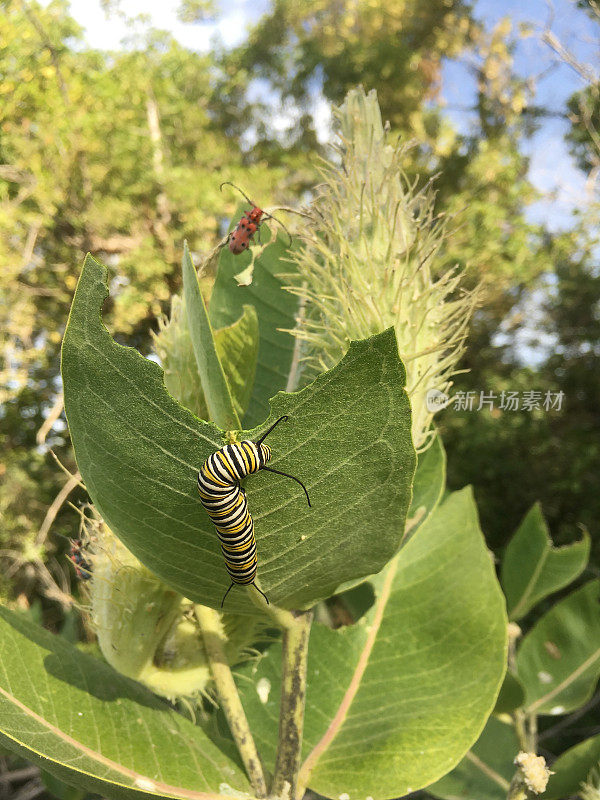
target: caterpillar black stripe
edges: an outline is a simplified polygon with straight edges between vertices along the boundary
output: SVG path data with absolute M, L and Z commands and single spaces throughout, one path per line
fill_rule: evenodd
M 246 494 L 239 482 L 245 477 L 262 469 L 293 479 L 303 487 L 310 508 L 310 499 L 305 486 L 298 478 L 266 466 L 272 455 L 270 447 L 262 442 L 280 421 L 287 420 L 288 416 L 281 416 L 257 442 L 247 440 L 237 443 L 229 444 L 212 454 L 205 462 L 198 474 L 198 487 L 201 501 L 216 528 L 231 581 L 221 603 L 221 608 L 228 593 L 234 585 L 254 585 L 268 603 L 268 597 L 256 586 L 257 564 L 257 552 L 253 520 L 248 508 Z

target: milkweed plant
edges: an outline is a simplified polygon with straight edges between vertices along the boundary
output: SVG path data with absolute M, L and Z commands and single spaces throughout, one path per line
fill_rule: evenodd
M 584 781 L 588 797 L 594 796 L 600 741 L 590 740 L 562 755 L 550 769 L 538 752 L 538 717 L 572 713 L 589 699 L 599 672 L 598 580 L 568 594 L 530 626 L 528 615 L 545 597 L 573 581 L 586 567 L 589 539 L 555 550 L 538 506 L 532 508 L 506 549 L 499 582 L 480 528 L 472 491 L 445 492 L 445 455 L 427 397 L 449 392 L 477 295 L 462 288 L 460 271 L 442 269 L 444 241 L 453 225 L 436 211 L 434 187 L 409 181 L 402 168 L 408 151 L 383 125 L 376 94 L 351 91 L 337 112 L 338 144 L 291 238 L 273 237 L 265 223 L 248 252 L 236 256 L 224 240 L 203 263 L 183 247 L 183 294 L 172 298 L 170 318 L 159 322 L 153 360 L 115 342 L 101 320 L 108 289 L 108 271 L 89 255 L 84 264 L 63 340 L 62 367 L 67 418 L 79 468 L 92 503 L 83 513 L 85 560 L 91 567 L 82 584 L 82 611 L 97 637 L 101 659 L 2 610 L 5 682 L 0 689 L 5 711 L 1 740 L 65 783 L 106 797 L 245 798 L 384 800 L 423 790 L 438 798 L 567 797 Z M 239 503 L 246 502 L 256 541 L 256 585 L 234 585 L 220 607 L 230 582 L 214 525 L 199 500 L 197 473 L 213 453 L 245 440 L 255 442 L 282 416 L 269 438 L 274 470 L 300 478 L 311 498 L 309 508 L 300 485 L 263 469 L 246 471 Z M 197 279 L 217 264 L 208 308 Z

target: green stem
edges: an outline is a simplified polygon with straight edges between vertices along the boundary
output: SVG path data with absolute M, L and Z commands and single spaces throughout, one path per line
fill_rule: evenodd
M 507 795 L 507 800 L 530 800 L 532 795 L 522 781 L 518 772 L 511 782 Z
M 530 712 L 527 716 L 528 738 L 529 752 L 535 753 L 537 752 L 538 736 L 537 714 L 534 712 Z
M 519 745 L 521 751 L 528 752 L 535 752 L 536 744 L 536 735 L 532 732 L 537 731 L 537 719 L 535 715 L 527 714 L 521 709 L 517 709 L 512 713 L 513 722 Z M 521 630 L 517 624 L 513 622 L 509 622 L 508 629 L 508 669 L 516 674 L 517 670 L 516 661 L 516 645 L 517 641 L 521 635 Z
M 294 612 L 292 625 L 284 629 L 282 644 L 282 677 L 279 724 L 279 736 L 273 781 L 271 789 L 271 796 L 280 798 L 286 796 L 295 800 L 300 766 L 306 689 L 308 643 L 313 615 L 312 611 Z
M 252 585 L 246 587 L 250 599 L 255 606 L 270 617 L 277 626 L 283 630 L 293 627 L 295 624 L 295 618 L 293 613 L 284 609 L 280 608 L 272 603 L 267 603 L 260 593 L 256 591 Z
M 216 687 L 218 699 L 224 713 L 253 788 L 257 797 L 265 797 L 267 793 L 266 783 L 262 765 L 256 748 L 224 650 L 224 638 L 220 615 L 213 609 L 197 604 L 194 610 L 199 623 L 212 676 Z
M 513 715 L 515 731 L 517 736 L 520 750 L 525 752 L 529 752 L 529 739 L 526 727 L 526 718 L 524 712 L 520 709 L 516 709 Z

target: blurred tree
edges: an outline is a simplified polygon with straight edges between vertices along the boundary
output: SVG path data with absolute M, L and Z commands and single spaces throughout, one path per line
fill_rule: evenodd
M 600 84 L 596 81 L 570 98 L 568 104 L 568 110 L 572 125 L 566 139 L 571 146 L 571 150 L 581 170 L 591 173 L 592 179 L 596 179 L 600 163 Z
M 5 519 L 0 546 L 12 553 L 25 552 L 35 539 L 47 507 L 65 480 L 34 437 L 18 432 L 40 426 L 59 396 L 59 346 L 84 252 L 89 251 L 115 268 L 110 319 L 113 331 L 143 351 L 150 350 L 149 332 L 178 283 L 179 251 L 184 237 L 195 250 L 209 250 L 220 235 L 226 212 L 234 207 L 218 189 L 220 182 L 242 172 L 239 147 L 213 120 L 222 103 L 214 88 L 215 70 L 212 58 L 183 48 L 166 34 L 148 29 L 137 45 L 109 55 L 86 48 L 65 0 L 54 0 L 45 8 L 36 2 L 5 0 L 0 18 L 0 218 L 0 329 L 2 333 L 0 375 L 0 419 L 5 455 L 0 466 L 5 476 L 2 501 Z M 272 198 L 268 186 L 277 183 L 274 171 L 264 163 L 256 163 L 243 179 L 264 191 L 261 200 L 266 204 Z M 62 427 L 50 442 L 71 470 L 75 468 Z M 35 504 L 30 501 L 33 481 L 38 486 Z M 71 512 L 71 529 L 76 530 L 77 517 Z
M 471 481 L 476 488 L 483 524 L 492 545 L 499 548 L 506 542 L 507 532 L 514 529 L 534 498 L 541 501 L 551 529 L 559 542 L 571 541 L 580 522 L 593 533 L 593 559 L 600 562 L 600 540 L 596 533 L 600 507 L 594 479 L 600 467 L 600 420 L 597 404 L 600 388 L 595 365 L 600 351 L 600 275 L 598 271 L 598 221 L 597 176 L 600 149 L 597 75 L 590 66 L 579 62 L 550 31 L 545 31 L 544 41 L 589 84 L 569 99 L 567 106 L 571 125 L 566 136 L 581 169 L 589 173 L 589 205 L 573 219 L 572 230 L 556 236 L 545 235 L 538 254 L 546 264 L 541 280 L 531 283 L 512 281 L 513 311 L 503 319 L 503 346 L 498 345 L 498 334 L 482 315 L 477 318 L 465 363 L 472 371 L 458 380 L 461 391 L 473 391 L 478 401 L 480 391 L 529 391 L 564 393 L 562 408 L 547 411 L 446 412 L 442 423 L 449 454 L 450 485 L 455 488 Z M 522 331 L 537 329 L 539 342 L 531 341 L 537 364 L 535 368 L 523 367 L 524 355 L 522 345 Z M 597 24 L 599 18 L 596 4 L 586 4 Z M 539 319 L 531 318 L 532 309 L 538 311 Z
M 473 36 L 476 26 L 472 18 L 470 4 L 461 0 L 438 0 L 425 4 L 412 0 L 381 0 L 381 2 L 314 0 L 300 4 L 285 0 L 276 0 L 251 31 L 248 41 L 227 56 L 227 67 L 248 73 L 255 79 L 267 79 L 272 89 L 278 91 L 284 101 L 291 98 L 302 108 L 311 109 L 313 96 L 321 88 L 326 99 L 339 104 L 349 88 L 360 83 L 377 89 L 383 117 L 389 120 L 394 128 L 404 133 L 417 134 L 423 129 L 423 114 L 426 101 L 438 95 L 442 58 L 451 58 L 461 52 Z M 303 128 L 315 122 L 307 115 L 303 121 Z M 260 111 L 268 111 L 266 102 Z M 302 129 L 297 137 L 305 135 Z
M 400 136 L 417 142 L 405 166 L 408 178 L 426 180 L 437 173 L 438 210 L 454 218 L 459 230 L 451 237 L 442 269 L 452 262 L 469 267 L 473 283 L 483 278 L 489 286 L 488 306 L 498 304 L 492 315 L 496 323 L 512 304 L 511 286 L 533 280 L 546 267 L 543 229 L 526 221 L 525 208 L 538 197 L 527 177 L 528 161 L 521 151 L 524 138 L 532 132 L 537 111 L 531 107 L 535 81 L 518 78 L 514 69 L 514 49 L 520 38 L 531 34 L 525 25 L 515 30 L 507 18 L 489 32 L 474 18 L 471 3 L 442 0 L 426 4 L 410 0 L 387 2 L 316 0 L 301 4 L 285 0 L 277 0 L 251 31 L 247 42 L 222 56 L 224 75 L 249 75 L 251 92 L 244 98 L 236 95 L 239 125 L 252 125 L 258 141 L 251 151 L 254 158 L 264 154 L 294 166 L 299 152 L 314 152 L 318 122 L 314 99 L 321 93 L 332 103 L 340 103 L 348 89 L 359 83 L 377 90 L 383 115 Z M 473 123 L 468 134 L 459 134 L 448 121 L 439 102 L 443 61 L 455 59 L 467 64 L 474 85 Z M 301 190 L 308 176 L 305 168 L 295 184 Z M 281 110 L 290 119 L 287 129 L 281 119 Z M 277 138 L 272 134 L 275 123 L 283 131 Z
M 491 32 L 479 31 L 468 62 L 476 82 L 475 126 L 468 135 L 455 136 L 452 146 L 441 152 L 437 164 L 440 171 L 438 204 L 441 211 L 455 217 L 459 229 L 448 239 L 447 260 L 466 268 L 474 280 L 483 282 L 486 292 L 485 309 L 494 329 L 518 298 L 517 287 L 529 284 L 547 268 L 547 239 L 541 226 L 530 223 L 526 215 L 527 206 L 538 197 L 528 177 L 528 160 L 522 153 L 523 142 L 534 130 L 533 118 L 527 112 L 531 104 L 535 87 L 533 81 L 519 78 L 514 71 L 514 52 L 519 36 L 527 35 L 526 28 L 516 34 L 509 19 L 504 19 Z
M 449 486 L 455 489 L 467 483 L 474 484 L 483 526 L 492 547 L 501 548 L 535 498 L 539 500 L 557 543 L 571 542 L 578 534 L 577 527 L 580 522 L 595 534 L 600 513 L 600 500 L 596 487 L 596 477 L 600 469 L 600 415 L 597 399 L 600 394 L 600 376 L 596 367 L 600 351 L 600 278 L 594 257 L 595 247 L 582 245 L 578 253 L 574 255 L 571 235 L 556 241 L 554 251 L 556 259 L 554 277 L 538 302 L 543 316 L 539 325 L 530 319 L 527 324 L 535 327 L 547 356 L 535 369 L 523 366 L 523 352 L 519 345 L 488 346 L 482 349 L 471 348 L 467 363 L 475 368 L 458 381 L 460 391 L 473 392 L 473 411 L 452 408 L 445 411 L 441 425 L 449 456 Z M 503 392 L 519 392 L 519 409 L 499 408 Z M 495 394 L 494 410 L 479 409 L 481 391 Z M 537 392 L 538 408 L 525 410 L 522 402 L 525 392 Z M 600 556 L 600 540 L 596 534 L 593 538 L 593 552 L 597 563 Z M 548 391 L 552 396 L 552 406 L 545 410 L 544 403 Z M 535 349 L 535 340 L 529 343 Z

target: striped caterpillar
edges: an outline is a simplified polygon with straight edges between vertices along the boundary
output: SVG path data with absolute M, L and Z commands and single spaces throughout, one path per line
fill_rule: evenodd
M 231 583 L 221 602 L 221 608 L 229 592 L 234 585 L 253 585 L 268 603 L 268 597 L 256 586 L 257 562 L 257 552 L 253 520 L 248 508 L 246 493 L 239 482 L 248 475 L 264 470 L 290 478 L 301 485 L 306 495 L 309 507 L 311 503 L 306 487 L 298 478 L 266 466 L 272 455 L 270 447 L 262 442 L 280 422 L 289 418 L 285 415 L 277 420 L 257 442 L 247 440 L 226 445 L 207 458 L 198 474 L 198 487 L 201 501 L 216 528 Z

